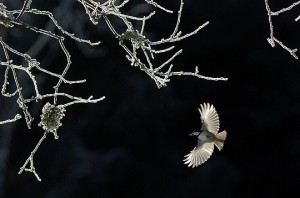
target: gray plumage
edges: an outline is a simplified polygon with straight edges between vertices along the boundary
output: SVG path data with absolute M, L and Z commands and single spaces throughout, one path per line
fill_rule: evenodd
M 220 123 L 218 114 L 213 106 L 208 103 L 200 104 L 200 109 L 198 109 L 200 113 L 201 123 L 202 123 L 201 132 L 194 132 L 189 135 L 198 137 L 198 142 L 196 146 L 190 153 L 185 156 L 184 163 L 193 168 L 198 166 L 202 164 L 209 159 L 212 154 L 214 150 L 214 144 L 218 148 L 219 152 L 223 147 L 227 134 L 225 130 L 219 133 L 218 134 Z

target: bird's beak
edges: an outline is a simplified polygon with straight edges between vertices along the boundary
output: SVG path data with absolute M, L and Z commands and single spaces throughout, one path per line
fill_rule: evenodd
M 189 136 L 193 136 L 193 133 L 190 133 Z

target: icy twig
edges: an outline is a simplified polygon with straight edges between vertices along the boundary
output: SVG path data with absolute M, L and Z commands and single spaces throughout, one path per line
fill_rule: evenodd
M 182 49 L 178 50 L 166 60 L 160 64 L 156 66 L 153 62 L 155 55 L 170 52 L 176 47 L 171 43 L 179 42 L 196 34 L 202 29 L 208 25 L 208 21 L 204 23 L 194 30 L 189 33 L 184 34 L 179 30 L 183 8 L 183 0 L 181 0 L 180 6 L 178 11 L 176 24 L 170 36 L 152 42 L 144 33 L 147 21 L 150 20 L 155 12 L 142 18 L 138 18 L 134 16 L 125 15 L 120 9 L 122 6 L 113 5 L 115 1 L 107 1 L 101 4 L 92 0 L 76 0 L 83 5 L 92 23 L 96 25 L 99 19 L 103 18 L 112 33 L 119 41 L 119 45 L 125 50 L 127 59 L 129 60 L 132 66 L 137 66 L 154 80 L 158 88 L 166 86 L 169 81 L 171 76 L 192 76 L 208 80 L 218 80 L 225 81 L 228 79 L 221 77 L 219 78 L 207 77 L 194 72 L 173 71 L 173 65 L 170 65 L 173 60 L 180 54 L 182 53 Z M 119 18 L 128 29 L 124 32 L 119 32 L 117 27 L 111 22 L 110 16 Z M 174 12 L 161 6 L 152 0 L 145 0 L 146 3 L 155 7 L 168 13 L 172 13 Z M 141 21 L 141 27 L 139 30 L 133 26 L 132 20 L 136 22 Z M 167 71 L 163 70 L 168 67 Z M 164 48 L 162 49 L 154 49 L 156 48 Z M 171 46 L 164 46 L 172 44 Z
M 22 174 L 23 172 L 24 171 L 33 173 L 35 177 L 36 177 L 38 181 L 41 181 L 41 179 L 37 173 L 35 169 L 34 162 L 33 158 L 35 154 L 39 148 L 42 142 L 45 140 L 48 133 L 49 132 L 44 132 L 43 136 L 42 137 L 37 144 L 33 150 L 30 155 L 25 162 L 18 173 L 18 174 Z M 29 168 L 27 168 L 25 167 L 29 164 L 27 163 L 30 163 Z
M 265 0 L 265 4 L 268 16 L 269 25 L 270 29 L 270 36 L 271 37 L 267 38 L 268 43 L 273 47 L 277 46 L 275 45 L 277 44 L 287 51 L 296 59 L 298 59 L 298 56 L 296 55 L 297 49 L 292 49 L 283 44 L 283 43 L 274 36 L 274 29 L 273 24 L 272 17 L 277 16 L 292 9 L 296 6 L 300 4 L 300 1 L 298 1 L 285 8 L 283 8 L 275 12 L 271 11 L 268 0 Z M 298 17 L 294 20 L 297 21 L 300 19 L 300 17 Z
M 9 11 L 1 2 L 0 5 L 0 24 L 1 28 L 13 28 L 17 27 L 26 28 L 34 32 L 48 37 L 59 43 L 60 49 L 64 54 L 66 59 L 66 64 L 62 66 L 61 73 L 56 73 L 51 71 L 34 58 L 25 53 L 19 51 L 8 45 L 0 36 L 0 45 L 3 51 L 5 60 L 0 60 L 0 73 L 4 68 L 3 80 L 1 92 L 1 95 L 7 98 L 17 98 L 16 101 L 17 104 L 23 112 L 27 127 L 30 129 L 34 119 L 31 115 L 28 107 L 28 103 L 41 101 L 46 98 L 53 98 L 53 104 L 47 103 L 44 106 L 41 113 L 41 120 L 38 125 L 42 127 L 44 131 L 44 134 L 35 147 L 23 165 L 20 169 L 19 174 L 23 172 L 32 172 L 39 182 L 41 179 L 36 171 L 34 163 L 34 156 L 35 154 L 46 137 L 48 133 L 53 133 L 55 139 L 58 139 L 57 130 L 62 124 L 61 120 L 64 116 L 65 108 L 78 103 L 95 103 L 99 102 L 105 98 L 104 96 L 100 98 L 93 99 L 92 96 L 87 99 L 60 92 L 60 87 L 63 83 L 68 85 L 80 83 L 83 83 L 87 80 L 70 80 L 65 77 L 71 65 L 71 56 L 64 43 L 65 37 L 66 36 L 80 43 L 85 43 L 92 46 L 99 44 L 101 42 L 91 42 L 90 40 L 82 39 L 67 31 L 61 26 L 58 23 L 51 12 L 47 11 L 43 11 L 31 8 L 31 0 L 25 0 L 22 9 Z M 35 16 L 46 16 L 59 31 L 62 35 L 57 34 L 49 30 L 42 29 L 23 21 L 22 16 L 26 14 L 31 14 Z M 49 78 L 57 80 L 53 87 L 55 89 L 50 91 L 41 89 L 41 83 L 35 79 L 37 74 L 42 74 Z M 4 124 L 17 121 L 22 118 L 18 113 L 13 119 L 8 119 L 0 122 L 0 124 Z M 64 97 L 70 101 L 64 104 L 58 105 L 58 97 Z M 24 82 L 24 78 L 29 79 L 31 85 Z M 14 91 L 8 91 L 10 84 L 14 85 L 10 88 Z M 26 93 L 22 92 L 26 87 Z M 18 62 L 23 62 L 26 64 L 21 64 Z M 26 75 L 21 75 L 22 73 Z
M 22 118 L 23 117 L 19 114 L 15 115 L 16 116 L 12 119 L 8 119 L 3 121 L 0 121 L 0 125 L 3 124 L 14 122 Z
M 30 5 L 31 7 L 32 0 L 24 0 L 23 6 L 20 12 L 16 18 L 18 20 L 21 18 L 26 10 L 30 9 Z
M 94 43 L 88 40 L 83 39 L 79 38 L 68 32 L 63 29 L 58 23 L 55 19 L 52 13 L 47 11 L 42 11 L 35 9 L 30 9 L 30 5 L 31 1 L 25 1 L 22 10 L 18 11 L 19 10 L 8 11 L 4 5 L 0 3 L 0 24 L 1 24 L 8 28 L 12 28 L 17 25 L 18 26 L 22 26 L 29 29 L 33 31 L 50 37 L 58 41 L 60 45 L 61 49 L 64 53 L 68 63 L 64 67 L 64 71 L 60 74 L 54 73 L 48 70 L 43 68 L 37 60 L 32 58 L 27 54 L 18 51 L 12 48 L 3 41 L 0 36 L 0 43 L 3 49 L 5 55 L 6 61 L 0 62 L 0 66 L 5 66 L 6 68 L 4 75 L 3 81 L 3 85 L 1 91 L 2 95 L 6 97 L 11 97 L 18 94 L 17 102 L 19 106 L 23 111 L 26 122 L 29 129 L 31 128 L 31 124 L 33 120 L 24 101 L 28 99 L 23 96 L 22 87 L 19 82 L 18 75 L 16 71 L 22 71 L 26 73 L 31 80 L 33 85 L 35 94 L 34 98 L 38 100 L 40 99 L 42 94 L 40 92 L 38 83 L 35 78 L 34 72 L 32 72 L 33 69 L 37 70 L 43 73 L 58 79 L 57 83 L 54 87 L 54 92 L 57 93 L 59 92 L 59 88 L 62 83 L 69 84 L 80 83 L 84 83 L 86 80 L 76 80 L 74 81 L 65 79 L 64 75 L 65 76 L 71 64 L 71 56 L 65 46 L 64 43 L 65 38 L 46 30 L 38 28 L 24 22 L 20 19 L 22 15 L 26 13 L 30 13 L 36 15 L 43 15 L 48 17 L 52 21 L 56 28 L 64 34 L 68 36 L 76 41 L 86 43 L 92 46 L 100 44 L 98 42 Z M 12 93 L 6 93 L 7 87 L 10 81 L 8 76 L 10 71 L 13 76 L 15 87 L 16 85 L 16 91 Z M 13 60 L 10 60 L 10 53 L 18 56 L 22 58 L 26 61 L 27 65 L 17 65 L 13 63 Z M 54 103 L 55 105 L 57 103 L 57 99 L 55 94 L 53 95 Z M 12 16 L 17 13 L 19 15 L 16 17 Z
M 45 130 L 44 134 L 20 169 L 19 173 L 20 175 L 24 171 L 30 172 L 34 174 L 38 181 L 41 181 L 41 179 L 37 173 L 36 170 L 34 163 L 34 159 L 33 159 L 35 154 L 46 137 L 48 133 L 52 133 L 53 134 L 55 139 L 58 139 L 59 137 L 57 133 L 58 128 L 62 126 L 61 120 L 65 115 L 66 107 L 68 107 L 74 104 L 81 103 L 96 103 L 106 98 L 104 96 L 95 100 L 91 95 L 88 99 L 82 99 L 84 98 L 72 96 L 64 93 L 56 93 L 54 94 L 43 95 L 41 99 L 48 97 L 60 96 L 64 96 L 68 98 L 73 100 L 73 101 L 60 105 L 53 105 L 49 103 L 45 104 L 42 110 L 41 118 L 41 122 L 38 124 Z M 29 165 L 27 164 L 30 163 L 29 168 L 25 168 Z M 29 100 L 25 102 L 29 102 L 33 100 Z

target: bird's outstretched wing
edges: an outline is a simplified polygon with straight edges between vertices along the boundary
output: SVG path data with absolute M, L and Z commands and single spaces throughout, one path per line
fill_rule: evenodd
M 214 145 L 212 142 L 208 142 L 204 143 L 200 141 L 198 141 L 198 143 L 196 147 L 188 154 L 186 155 L 184 160 L 183 160 L 185 164 L 188 164 L 188 166 L 193 168 L 198 166 L 200 165 L 209 159 L 212 154 L 214 149 Z
M 204 131 L 208 131 L 214 134 L 215 134 L 219 131 L 219 127 L 220 125 L 218 113 L 216 111 L 214 106 L 209 104 L 210 103 L 205 103 L 200 105 L 200 107 L 202 108 L 198 109 L 200 113 L 200 116 L 202 124 L 201 130 Z

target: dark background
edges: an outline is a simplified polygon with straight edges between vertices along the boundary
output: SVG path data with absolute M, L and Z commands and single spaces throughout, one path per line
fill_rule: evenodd
M 0 197 L 8 198 L 29 197 L 58 198 L 73 197 L 101 198 L 128 197 L 135 198 L 174 197 L 201 198 L 228 197 L 297 197 L 300 181 L 300 134 L 299 130 L 300 106 L 300 63 L 286 51 L 278 46 L 273 48 L 268 44 L 269 26 L 264 1 L 245 0 L 241 1 L 233 0 L 221 1 L 213 0 L 205 1 L 185 0 L 181 29 L 185 34 L 208 20 L 210 24 L 194 36 L 176 45 L 184 50 L 183 54 L 174 61 L 176 70 L 193 71 L 197 64 L 201 75 L 230 78 L 227 82 L 208 81 L 191 77 L 173 77 L 167 87 L 158 89 L 152 79 L 137 68 L 130 66 L 123 51 L 105 25 L 101 22 L 97 27 L 92 26 L 80 5 L 69 0 L 59 1 L 43 1 L 33 0 L 33 7 L 52 11 L 58 20 L 67 30 L 92 40 L 101 40 L 102 44 L 98 47 L 92 48 L 67 39 L 66 45 L 72 56 L 72 66 L 67 76 L 71 79 L 87 78 L 87 84 L 62 86 L 63 91 L 86 98 L 90 96 L 99 97 L 106 96 L 105 100 L 95 104 L 80 104 L 71 106 L 62 121 L 63 125 L 58 132 L 60 138 L 56 141 L 50 134 L 35 155 L 35 166 L 43 182 L 38 182 L 31 173 L 17 173 L 44 132 L 37 125 L 40 120 L 39 113 L 46 101 L 31 104 L 30 109 L 36 119 L 32 130 L 28 130 L 23 119 L 15 123 L 0 126 L 1 165 L 0 170 Z M 201 125 L 197 108 L 205 101 L 215 105 L 220 117 L 221 130 L 227 129 L 228 135 L 222 152 L 215 151 L 210 159 L 202 165 L 193 169 L 183 164 L 182 159 L 195 145 L 198 140 L 187 135 L 194 130 L 199 130 Z M 32 47 L 39 35 L 21 28 L 10 30 L 0 26 L 0 34 L 7 43 L 34 56 L 49 68 L 54 65 L 63 64 L 65 60 L 56 42 L 50 39 L 41 46 Z M 275 36 L 290 48 L 300 48 L 300 23 L 293 20 L 300 14 L 300 5 L 291 11 L 274 18 Z M 175 24 L 176 17 L 159 12 L 146 27 L 147 34 L 154 39 L 168 36 Z M 7 100 L 1 97 L 1 120 L 21 112 L 13 99 Z M 27 17 L 28 21 L 40 27 L 52 28 L 43 17 Z M 277 10 L 290 5 L 293 1 L 278 2 L 273 0 L 270 4 L 272 10 Z M 173 10 L 179 7 L 180 1 L 168 0 L 161 4 Z M 11 9 L 20 9 L 21 1 L 8 1 L 0 0 Z M 138 13 L 142 7 L 127 7 L 129 13 Z M 39 76 L 46 91 L 47 77 Z

